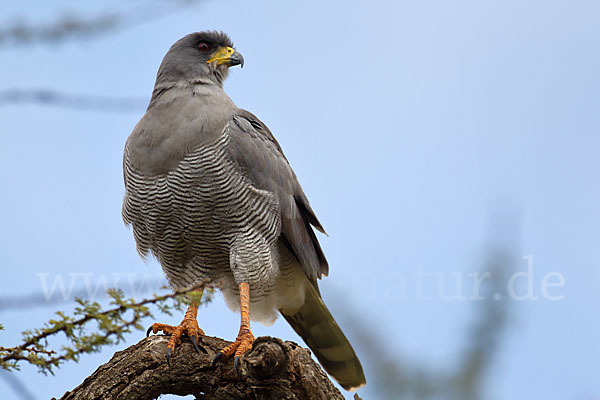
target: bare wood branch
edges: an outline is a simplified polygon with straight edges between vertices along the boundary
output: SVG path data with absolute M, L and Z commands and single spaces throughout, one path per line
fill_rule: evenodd
M 221 339 L 212 337 L 202 337 L 202 343 L 208 354 L 196 353 L 190 341 L 185 339 L 176 349 L 169 367 L 166 362 L 165 355 L 168 337 L 160 335 L 150 337 L 122 351 L 115 353 L 109 362 L 101 366 L 79 386 L 63 395 L 60 400 L 97 399 L 155 399 L 162 394 L 193 395 L 198 399 L 287 399 L 294 400 L 343 399 L 342 395 L 319 366 L 310 356 L 310 352 L 292 342 L 284 342 L 277 338 L 261 337 L 256 340 L 252 350 L 242 358 L 239 378 L 234 369 L 232 360 L 218 363 L 216 369 L 212 370 L 212 361 L 219 350 L 230 343 Z

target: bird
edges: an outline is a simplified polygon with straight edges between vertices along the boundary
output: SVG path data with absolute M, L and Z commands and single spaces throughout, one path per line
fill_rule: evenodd
M 266 125 L 253 114 L 237 107 L 223 89 L 230 67 L 244 65 L 244 58 L 235 48 L 229 36 L 222 31 L 204 31 L 190 34 L 173 43 L 161 62 L 147 110 L 126 141 L 123 159 L 125 191 L 122 212 L 123 221 L 132 228 L 138 253 L 145 258 L 151 253 L 159 262 L 172 288 L 183 289 L 203 280 L 210 280 L 220 289 L 227 305 L 241 316 L 239 331 L 235 341 L 218 352 L 212 364 L 234 357 L 236 372 L 243 355 L 251 349 L 254 338 L 250 325 L 251 319 L 270 326 L 280 314 L 307 344 L 326 371 L 346 390 L 354 390 L 366 384 L 362 366 L 354 350 L 321 298 L 317 280 L 329 273 L 329 265 L 314 230 L 325 233 L 279 143 Z M 205 334 L 197 323 L 198 295 L 193 297 L 180 326 L 153 323 L 148 332 L 170 334 L 166 352 L 169 365 L 174 350 L 184 334 L 189 336 L 197 350 L 199 338 Z

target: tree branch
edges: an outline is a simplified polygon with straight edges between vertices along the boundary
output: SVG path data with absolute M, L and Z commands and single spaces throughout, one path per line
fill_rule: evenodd
M 231 359 L 226 362 L 218 362 L 215 370 L 212 369 L 212 361 L 218 351 L 230 343 L 219 338 L 203 337 L 201 342 L 208 354 L 195 352 L 190 340 L 184 340 L 176 349 L 169 369 L 165 356 L 168 336 L 158 335 L 147 338 L 132 346 L 115 354 L 109 362 L 101 366 L 79 386 L 63 395 L 60 400 L 97 399 L 155 399 L 162 394 L 193 395 L 198 399 L 288 399 L 292 400 L 343 399 L 342 395 L 319 366 L 311 357 L 309 351 L 292 342 L 284 342 L 277 338 L 261 337 L 256 340 L 252 350 L 242 358 L 239 378 L 236 373 Z
M 146 317 L 153 317 L 148 305 L 154 305 L 161 311 L 168 314 L 174 309 L 181 309 L 186 296 L 191 296 L 190 292 L 202 288 L 207 289 L 201 303 L 210 301 L 211 286 L 209 280 L 202 280 L 192 287 L 164 295 L 154 295 L 154 297 L 137 302 L 133 298 L 125 300 L 122 290 L 112 289 L 107 290 L 113 308 L 102 311 L 99 303 L 81 299 L 75 299 L 79 306 L 75 308 L 74 314 L 80 318 L 73 318 L 60 311 L 56 312 L 58 319 L 51 319 L 43 328 L 23 332 L 24 342 L 17 346 L 8 348 L 0 346 L 0 368 L 9 370 L 17 368 L 19 362 L 26 361 L 39 367 L 42 372 L 52 372 L 52 368 L 66 361 L 71 360 L 77 361 L 82 354 L 96 352 L 103 346 L 109 344 L 117 344 L 124 340 L 123 335 L 130 332 L 134 328 L 142 330 L 141 320 Z M 71 346 L 63 346 L 59 355 L 56 351 L 46 349 L 48 346 L 47 339 L 62 332 L 71 342 Z M 95 322 L 99 332 L 86 335 L 86 325 L 90 322 Z M 173 305 L 166 304 L 168 300 L 173 301 Z M 130 318 L 126 318 L 125 314 L 132 314 Z M 4 328 L 0 324 L 0 330 Z

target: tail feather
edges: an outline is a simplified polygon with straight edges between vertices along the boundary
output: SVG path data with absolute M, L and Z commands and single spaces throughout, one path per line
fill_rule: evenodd
M 338 381 L 343 388 L 351 391 L 365 385 L 366 381 L 361 364 L 351 345 L 341 330 L 312 284 L 305 280 L 305 304 L 295 314 L 286 314 L 286 310 L 280 310 L 283 316 L 313 352 L 325 370 Z

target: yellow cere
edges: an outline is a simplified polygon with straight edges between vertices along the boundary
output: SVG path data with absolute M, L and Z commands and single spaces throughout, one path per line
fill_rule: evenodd
M 236 51 L 233 48 L 229 47 L 220 47 L 216 52 L 212 58 L 207 61 L 209 63 L 216 61 L 219 65 L 229 61 L 230 56 Z

